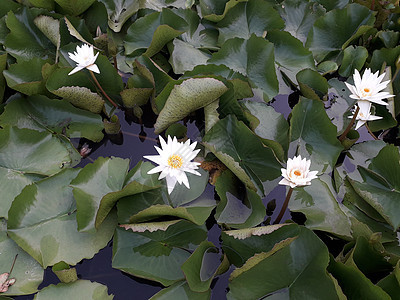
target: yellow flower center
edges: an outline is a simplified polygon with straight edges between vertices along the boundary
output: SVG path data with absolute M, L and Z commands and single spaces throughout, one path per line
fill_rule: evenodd
M 303 173 L 300 172 L 302 171 L 296 170 L 294 171 L 294 175 L 299 176 Z
M 168 158 L 168 165 L 173 168 L 176 169 L 181 168 L 183 164 L 183 161 L 182 157 L 176 154 L 172 155 Z
M 363 88 L 361 92 L 362 96 L 363 97 L 370 96 L 371 94 L 371 90 L 368 88 L 364 88 L 364 90 Z

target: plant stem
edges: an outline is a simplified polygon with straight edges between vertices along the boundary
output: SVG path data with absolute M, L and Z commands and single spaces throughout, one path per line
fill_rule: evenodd
M 342 142 L 344 140 L 348 133 L 351 129 L 354 124 L 356 118 L 360 109 L 360 108 L 358 105 L 357 108 L 349 124 L 345 130 L 341 135 L 338 140 Z
M 293 191 L 293 187 L 292 189 L 291 186 L 287 194 L 287 195 L 280 212 L 278 216 L 274 222 L 273 224 L 279 224 L 288 206 L 289 201 Z
M 368 125 L 367 124 L 366 122 L 365 125 L 368 131 L 372 137 L 376 140 L 378 140 L 378 139 L 373 133 L 370 129 Z
M 18 256 L 18 254 L 16 254 L 14 259 L 10 270 L 9 275 L 10 276 L 14 267 L 16 260 Z
M 153 142 L 158 142 L 158 140 L 153 138 L 148 137 L 140 135 L 126 131 L 120 131 L 124 134 L 136 137 L 142 138 L 148 140 L 155 141 Z
M 89 71 L 92 77 L 96 84 L 103 94 L 112 105 L 116 108 L 118 108 L 118 106 L 107 94 L 103 89 L 96 78 L 94 74 L 90 69 Z

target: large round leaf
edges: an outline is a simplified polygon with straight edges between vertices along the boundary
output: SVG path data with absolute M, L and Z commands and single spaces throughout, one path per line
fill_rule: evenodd
M 311 157 L 311 170 L 326 171 L 328 167 L 332 168 L 335 165 L 339 155 L 343 148 L 336 136 L 337 132 L 336 128 L 331 122 L 325 111 L 324 105 L 321 101 L 302 98 L 292 111 L 292 117 L 290 121 L 290 140 L 292 149 L 297 147 L 297 153 L 304 157 Z M 290 156 L 294 155 L 290 152 Z
M 152 300 L 166 300 L 173 299 L 202 300 L 206 300 L 210 299 L 211 295 L 211 290 L 204 292 L 200 293 L 192 291 L 188 285 L 186 281 L 181 281 L 175 283 L 167 288 L 162 290 L 149 299 Z
M 127 20 L 134 14 L 138 11 L 139 7 L 139 1 L 131 0 L 125 1 L 127 0 L 100 0 L 101 3 L 103 3 L 107 10 L 108 20 L 108 25 L 112 30 L 116 32 L 120 32 L 122 27 Z
M 372 27 L 375 21 L 374 13 L 366 7 L 358 4 L 351 4 L 342 9 L 336 9 L 327 13 L 316 21 L 309 33 L 306 45 L 313 53 L 317 61 L 320 62 L 329 54 L 333 55 L 338 54 L 340 50 L 344 50 L 351 42 L 359 37 Z
M 116 222 L 115 214 L 110 216 L 99 228 L 96 234 L 82 233 L 77 231 L 76 206 L 72 193 L 72 189 L 69 185 L 71 181 L 78 173 L 79 169 L 66 169 L 58 174 L 27 186 L 14 201 L 9 211 L 8 228 L 8 234 L 16 243 L 33 257 L 45 268 L 62 261 L 68 264 L 75 265 L 83 259 L 92 257 L 102 248 L 106 246 L 112 236 Z
M 300 232 L 297 238 L 284 240 L 276 245 L 271 251 L 257 254 L 252 257 L 241 267 L 232 272 L 230 279 L 228 298 L 233 299 L 257 299 L 262 298 L 272 293 L 279 297 L 286 299 L 292 298 L 305 299 L 339 299 L 336 292 L 334 282 L 328 275 L 326 270 L 329 260 L 329 255 L 328 250 L 322 242 L 312 231 L 301 227 Z M 308 251 L 304 251 L 305 247 Z
M 206 232 L 203 228 L 186 221 L 182 221 L 168 227 L 165 231 L 161 230 L 150 232 L 134 232 L 125 229 L 117 228 L 114 239 L 113 246 L 113 255 L 112 266 L 139 277 L 157 281 L 166 286 L 183 279 L 184 275 L 180 268 L 183 263 L 187 260 L 196 246 L 206 239 Z
M 15 284 L 10 287 L 3 295 L 19 295 L 30 294 L 36 292 L 39 285 L 42 282 L 44 271 L 38 262 L 37 262 L 17 245 L 14 241 L 7 236 L 6 229 L 6 222 L 4 219 L 0 219 L 0 257 L 1 273 L 9 272 L 15 256 L 18 255 L 13 269 L 10 278 L 15 278 L 16 280 Z
M 71 15 L 75 16 L 80 14 L 82 13 L 92 5 L 95 0 L 54 0 L 62 9 L 65 13 Z
M 212 58 L 207 61 L 210 63 L 220 65 L 224 65 L 235 71 L 247 76 L 252 84 L 252 86 L 262 90 L 267 100 L 270 100 L 278 94 L 279 87 L 275 71 L 274 47 L 272 43 L 267 41 L 263 37 L 258 37 L 253 34 L 248 40 L 237 38 L 229 39 L 222 45 L 220 50 L 213 54 Z
M 190 113 L 207 105 L 219 98 L 227 89 L 223 82 L 213 78 L 192 78 L 184 81 L 180 84 L 174 86 L 165 103 L 160 113 L 154 126 L 155 128 L 155 133 L 160 133 L 170 125 L 182 119 Z
M 0 117 L 0 123 L 2 126 L 7 125 L 15 126 L 19 128 L 27 128 L 39 131 L 44 131 L 49 130 L 58 133 L 63 133 L 72 138 L 77 137 L 83 137 L 96 142 L 100 141 L 104 136 L 102 132 L 104 126 L 100 116 L 74 107 L 69 102 L 54 99 L 50 99 L 44 96 L 38 95 L 24 99 L 24 98 L 15 99 L 6 106 L 5 111 Z
M 112 208 L 116 200 L 112 199 L 108 200 L 106 197 L 109 193 L 120 191 L 124 185 L 125 179 L 127 175 L 129 166 L 129 160 L 116 157 L 108 158 L 99 157 L 93 164 L 86 165 L 75 179 L 71 183 L 77 207 L 77 215 L 78 231 L 96 233 L 96 228 L 100 225 Z M 112 204 L 102 204 L 106 207 L 100 208 L 102 202 L 112 202 Z M 114 198 L 110 195 L 108 196 Z
M 203 139 L 203 143 L 207 149 L 214 153 L 237 177 L 245 183 L 247 187 L 262 194 L 264 193 L 264 189 L 262 183 L 266 181 L 271 181 L 280 176 L 280 170 L 281 166 L 276 159 L 272 150 L 264 146 L 261 140 L 242 122 L 237 120 L 235 116 L 229 115 L 225 118 L 217 122 L 207 133 Z
M 60 300 L 79 299 L 107 300 L 111 300 L 114 298 L 113 295 L 109 295 L 108 292 L 107 287 L 101 284 L 96 282 L 92 282 L 88 280 L 78 280 L 71 283 L 60 283 L 56 285 L 51 285 L 44 288 L 38 293 L 35 296 L 34 300 L 51 300 L 56 299 Z
M 226 40 L 237 37 L 246 39 L 250 38 L 253 33 L 258 36 L 263 36 L 264 32 L 276 29 L 283 29 L 284 23 L 278 13 L 268 1 L 262 0 L 250 0 L 248 1 L 239 3 L 230 10 L 220 22 L 218 22 L 217 27 L 219 31 L 219 43 L 223 44 Z

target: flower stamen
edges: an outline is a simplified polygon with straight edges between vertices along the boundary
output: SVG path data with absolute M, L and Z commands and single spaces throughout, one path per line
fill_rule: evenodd
M 168 158 L 167 164 L 171 167 L 175 169 L 177 169 L 181 168 L 183 164 L 183 160 L 182 157 L 176 154 L 172 155 Z

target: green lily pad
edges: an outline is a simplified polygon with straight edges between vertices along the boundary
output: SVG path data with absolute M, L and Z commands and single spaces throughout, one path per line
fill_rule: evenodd
M 168 286 L 185 278 L 180 268 L 184 262 L 188 259 L 196 246 L 206 239 L 206 230 L 185 220 L 168 227 L 165 231 L 160 230 L 153 232 L 134 232 L 119 228 L 116 229 L 113 245 L 113 253 L 112 266 L 125 272 L 139 277 L 156 281 Z
M 242 122 L 237 120 L 235 116 L 229 115 L 225 118 L 217 122 L 207 133 L 203 139 L 203 145 L 209 150 L 220 160 L 249 188 L 262 194 L 264 193 L 264 189 L 262 183 L 267 181 L 271 181 L 280 176 L 280 172 L 281 166 L 276 159 L 273 152 L 270 148 L 264 146 L 261 140 L 246 126 Z M 268 168 L 268 172 L 264 171 Z
M 321 16 L 325 14 L 325 11 L 322 6 L 312 2 L 293 0 L 286 0 L 282 2 L 282 6 L 278 6 L 277 8 L 281 16 L 285 21 L 285 26 L 284 31 L 290 33 L 294 37 L 301 41 L 303 44 L 306 42 L 309 30 L 310 30 L 316 20 Z
M 345 49 L 350 43 L 362 35 L 374 25 L 375 19 L 373 12 L 364 6 L 355 3 L 347 5 L 345 8 L 331 10 L 323 16 L 316 20 L 312 28 L 309 33 L 306 45 L 313 53 L 317 62 L 321 62 L 328 55 L 337 55 L 340 51 Z
M 329 253 L 327 248 L 317 236 L 311 231 L 300 226 L 300 231 L 298 237 L 294 239 L 287 239 L 275 245 L 271 251 L 257 254 L 252 257 L 241 267 L 236 269 L 231 273 L 229 286 L 230 290 L 227 296 L 231 299 L 257 299 L 262 298 L 272 293 L 284 299 L 291 297 L 323 299 L 340 299 L 338 298 L 333 280 L 328 275 L 326 270 L 329 260 Z M 307 247 L 307 251 L 302 251 L 303 247 Z
M 180 281 L 175 283 L 167 288 L 163 289 L 159 292 L 150 298 L 150 300 L 162 300 L 175 299 L 206 300 L 210 299 L 211 295 L 211 290 L 201 293 L 192 291 L 188 285 L 187 281 Z
M 51 99 L 41 95 L 37 95 L 26 98 L 18 98 L 9 103 L 6 107 L 4 112 L 0 117 L 0 123 L 2 126 L 7 125 L 15 126 L 19 128 L 24 128 L 33 129 L 39 131 L 44 131 L 49 130 L 53 132 L 65 134 L 71 138 L 80 137 L 84 137 L 96 142 L 100 141 L 104 136 L 102 132 L 104 127 L 100 116 L 87 111 L 76 108 L 66 101 Z
M 51 41 L 44 35 L 34 23 L 34 19 L 41 13 L 37 10 L 31 10 L 24 6 L 22 9 L 14 13 L 12 11 L 8 12 L 6 20 L 7 27 L 9 28 L 10 32 L 7 36 L 4 44 L 7 48 L 7 52 L 19 60 L 28 60 L 39 57 L 42 58 L 55 57 L 55 48 Z
M 78 230 L 82 232 L 94 233 L 105 218 L 112 208 L 116 200 L 110 193 L 120 191 L 123 187 L 128 172 L 129 164 L 129 160 L 115 157 L 107 158 L 100 157 L 92 164 L 86 165 L 75 179 L 70 183 L 73 190 L 74 198 L 76 199 L 77 211 L 76 218 L 77 216 Z
M 79 172 L 79 169 L 66 169 L 58 174 L 34 183 L 26 187 L 14 200 L 9 211 L 8 225 L 8 234 L 16 243 L 41 264 L 45 268 L 62 261 L 73 266 L 85 258 L 92 258 L 101 248 L 105 247 L 111 238 L 116 224 L 115 214 L 110 216 L 99 228 L 96 234 L 77 232 L 76 209 L 76 204 L 72 193 L 72 189 L 69 185 Z
M 214 22 L 218 22 L 224 18 L 230 9 L 231 9 L 241 2 L 247 2 L 247 0 L 234 0 L 224 1 L 218 2 L 210 0 L 201 0 L 200 3 L 201 12 L 205 19 Z
M 399 193 L 400 183 L 400 178 L 398 173 L 400 170 L 400 165 L 399 163 L 400 155 L 397 147 L 390 145 L 386 145 L 379 153 L 376 157 L 371 160 L 370 170 L 359 166 L 359 171 L 363 178 L 363 183 L 352 180 L 349 181 L 359 196 L 360 196 L 370 205 L 396 230 L 400 225 L 400 217 L 398 213 L 400 201 Z
M 302 98 L 292 111 L 292 117 L 290 123 L 290 147 L 296 147 L 300 155 L 307 158 L 310 157 L 311 161 L 311 170 L 316 170 L 323 171 L 328 170 L 335 165 L 339 155 L 343 148 L 336 136 L 337 132 L 336 128 L 331 122 L 325 111 L 324 105 L 321 101 Z
M 348 77 L 352 75 L 353 75 L 355 69 L 360 70 L 364 65 L 368 56 L 368 52 L 367 49 L 361 46 L 356 47 L 350 46 L 345 49 L 344 48 L 342 64 L 339 69 L 339 73 L 341 76 Z
M 296 78 L 300 88 L 301 93 L 306 97 L 310 99 L 319 100 L 323 98 L 327 94 L 328 90 L 328 84 L 326 79 L 316 71 L 311 69 L 304 69 L 297 73 Z
M 40 264 L 24 251 L 11 239 L 7 236 L 6 229 L 7 225 L 5 219 L 0 219 L 0 246 L 1 250 L 0 257 L 1 272 L 9 272 L 15 256 L 18 255 L 13 269 L 10 278 L 15 278 L 16 280 L 15 284 L 10 287 L 7 292 L 1 294 L 3 295 L 23 295 L 35 293 L 37 290 L 39 285 L 43 280 L 44 271 Z
M 223 82 L 213 78 L 192 78 L 184 81 L 180 84 L 175 85 L 171 91 L 160 113 L 154 126 L 156 134 L 161 132 L 170 125 L 180 120 L 192 112 L 209 104 L 219 98 L 227 89 Z
M 54 0 L 62 9 L 66 14 L 75 16 L 79 15 L 89 8 L 95 1 L 96 0 Z
M 239 38 L 248 39 L 253 33 L 257 36 L 263 36 L 266 31 L 277 29 L 282 29 L 284 26 L 284 22 L 272 5 L 268 2 L 261 0 L 251 0 L 239 3 L 230 9 L 228 14 L 226 14 L 222 20 L 218 22 L 217 26 L 219 33 L 218 42 L 222 44 L 229 39 L 238 37 Z
M 190 289 L 196 292 L 207 292 L 210 288 L 211 282 L 216 274 L 219 268 L 221 261 L 221 256 L 218 252 L 218 250 L 212 242 L 207 241 L 203 241 L 196 249 L 190 257 L 186 261 L 181 268 L 184 273 Z
M 216 179 L 215 188 L 220 198 L 220 201 L 217 206 L 215 216 L 217 223 L 223 223 L 233 228 L 246 228 L 255 226 L 261 223 L 265 217 L 265 208 L 260 196 L 255 192 L 247 188 L 245 192 L 240 191 L 237 179 L 231 171 L 225 171 Z
M 220 50 L 212 55 L 212 58 L 208 60 L 208 63 L 219 65 L 224 65 L 235 71 L 240 73 L 248 77 L 252 86 L 256 88 L 260 88 L 263 92 L 268 101 L 270 100 L 278 94 L 279 87 L 275 71 L 274 47 L 272 43 L 264 39 L 253 34 L 248 40 L 237 38 L 229 39 L 222 45 Z
M 313 230 L 320 230 L 325 231 L 346 239 L 350 239 L 352 237 L 351 230 L 351 225 L 350 221 L 341 208 L 341 206 L 337 201 L 333 192 L 325 181 L 329 182 L 330 178 L 323 177 L 312 180 L 311 185 L 300 188 L 296 188 L 293 193 L 291 201 L 289 203 L 289 208 L 291 211 L 302 212 L 307 218 L 306 227 Z
M 276 155 L 281 161 L 285 161 L 285 153 L 288 148 L 288 139 L 289 125 L 283 115 L 275 111 L 274 108 L 264 103 L 249 101 L 244 101 L 240 103 L 248 112 L 246 115 L 250 122 L 250 127 L 259 137 L 263 139 L 263 143 L 272 149 Z
M 398 261 L 393 272 L 378 282 L 377 285 L 381 287 L 384 291 L 390 295 L 392 299 L 396 299 L 396 298 L 400 293 L 400 265 L 399 261 Z
M 60 31 L 59 33 L 60 25 L 60 21 L 49 16 L 44 15 L 40 15 L 34 19 L 34 23 L 53 44 L 58 49 L 60 45 Z M 52 10 L 54 9 L 49 9 Z
M 56 285 L 50 285 L 44 288 L 38 293 L 35 296 L 34 300 L 46 300 L 57 299 L 61 300 L 74 299 L 82 299 L 105 300 L 112 300 L 114 296 L 108 294 L 108 290 L 106 286 L 96 282 L 92 282 L 88 280 L 78 280 L 71 283 L 60 283 Z
M 100 0 L 101 3 L 103 3 L 107 10 L 108 20 L 108 26 L 115 32 L 120 32 L 125 22 L 134 14 L 139 10 L 140 5 L 139 1 L 131 0 Z

